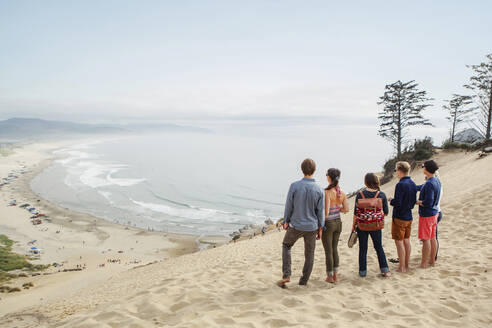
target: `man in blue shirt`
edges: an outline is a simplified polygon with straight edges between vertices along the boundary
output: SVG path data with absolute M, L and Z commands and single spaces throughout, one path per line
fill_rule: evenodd
M 396 272 L 406 272 L 410 269 L 409 264 L 411 249 L 410 239 L 411 226 L 413 219 L 412 214 L 412 210 L 416 202 L 417 186 L 408 175 L 410 170 L 410 166 L 408 162 L 401 161 L 396 163 L 396 176 L 400 179 L 395 188 L 394 198 L 390 198 L 390 203 L 393 207 L 392 219 L 392 237 L 395 241 L 399 260 L 399 267 Z
M 439 212 L 439 204 L 441 188 L 440 180 L 435 177 L 435 173 L 438 169 L 438 165 L 432 160 L 424 162 L 423 171 L 426 177 L 426 183 L 422 186 L 417 204 L 419 205 L 419 239 L 421 239 L 423 243 L 422 250 L 421 268 L 426 268 L 430 265 L 434 265 L 437 249 L 436 232 L 437 224 L 437 220 Z
M 305 260 L 302 275 L 299 281 L 299 285 L 306 285 L 309 279 L 313 266 L 316 240 L 321 239 L 322 229 L 324 225 L 324 193 L 316 183 L 313 177 L 316 167 L 315 162 L 311 159 L 305 159 L 301 165 L 304 178 L 291 184 L 287 197 L 284 214 L 283 227 L 287 230 L 282 243 L 282 271 L 283 275 L 282 280 L 278 281 L 278 286 L 282 288 L 286 288 L 286 283 L 290 282 L 291 272 L 291 248 L 299 238 L 303 237 L 305 250 Z

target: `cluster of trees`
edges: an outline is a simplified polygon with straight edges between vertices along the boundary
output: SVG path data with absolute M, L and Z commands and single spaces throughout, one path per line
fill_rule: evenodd
M 418 89 L 418 84 L 414 80 L 406 82 L 398 81 L 385 86 L 385 91 L 378 104 L 383 106 L 378 116 L 381 122 L 379 130 L 379 135 L 393 143 L 397 154 L 397 159 L 402 157 L 402 147 L 407 140 L 409 128 L 413 126 L 432 126 L 431 122 L 422 115 L 425 110 L 432 106 L 430 102 L 435 99 L 427 97 L 427 92 Z M 473 72 L 469 82 L 463 86 L 472 94 L 466 95 L 453 94 L 450 100 L 446 100 L 442 108 L 450 114 L 447 118 L 451 124 L 450 131 L 450 139 L 453 143 L 459 125 L 465 122 L 472 124 L 482 135 L 487 142 L 491 139 L 492 108 L 492 54 L 486 55 L 486 61 L 476 65 L 467 65 Z

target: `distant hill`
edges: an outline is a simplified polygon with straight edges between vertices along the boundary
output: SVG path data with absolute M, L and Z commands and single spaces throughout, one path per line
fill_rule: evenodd
M 159 132 L 177 132 L 181 131 L 185 132 L 210 133 L 211 131 L 206 129 L 168 124 L 132 124 L 126 125 L 104 124 L 85 124 L 61 121 L 52 121 L 39 119 L 23 118 L 13 118 L 4 121 L 0 121 L 0 140 L 24 140 L 36 138 L 45 138 L 56 137 L 62 135 L 70 136 L 91 135 L 107 135 L 122 134 L 143 133 L 150 132 L 154 133 Z
M 455 135 L 454 140 L 455 142 L 462 143 L 474 144 L 483 140 L 484 140 L 484 138 L 482 134 L 475 129 L 474 128 L 470 128 L 460 132 Z

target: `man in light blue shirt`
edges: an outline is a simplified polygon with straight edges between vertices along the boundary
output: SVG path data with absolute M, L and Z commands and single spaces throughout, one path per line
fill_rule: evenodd
M 283 226 L 287 231 L 284 237 L 282 245 L 282 269 L 283 277 L 278 283 L 279 287 L 286 288 L 286 283 L 290 282 L 291 270 L 291 248 L 299 238 L 304 237 L 305 255 L 305 260 L 302 275 L 299 281 L 299 285 L 306 285 L 312 271 L 314 260 L 314 256 L 316 240 L 321 238 L 322 228 L 324 225 L 324 193 L 316 183 L 313 177 L 316 167 L 315 162 L 311 159 L 305 159 L 301 165 L 304 178 L 291 184 L 287 197 L 284 215 Z

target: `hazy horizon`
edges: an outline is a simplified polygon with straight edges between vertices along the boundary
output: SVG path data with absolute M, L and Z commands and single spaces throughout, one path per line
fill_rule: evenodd
M 6 51 L 0 52 L 0 119 L 28 117 L 86 123 L 107 123 L 162 122 L 205 127 L 230 124 L 245 127 L 306 126 L 324 124 L 328 127 L 344 125 L 354 131 L 359 126 L 377 126 L 378 98 L 384 93 L 384 85 L 399 80 L 414 80 L 435 99 L 434 106 L 424 114 L 435 124 L 436 128 L 419 128 L 412 131 L 412 138 L 429 135 L 439 142 L 448 135 L 448 125 L 441 104 L 454 93 L 464 92 L 463 86 L 472 72 L 464 65 L 480 63 L 491 50 L 487 42 L 492 23 L 488 16 L 492 3 L 447 1 L 401 3 L 378 1 L 368 3 L 360 1 L 340 2 L 313 1 L 301 4 L 294 1 L 256 1 L 245 3 L 222 1 L 188 1 L 177 3 L 154 1 L 135 2 L 129 1 L 40 2 L 7 0 L 0 3 L 0 38 Z M 376 129 L 372 137 L 378 138 Z

